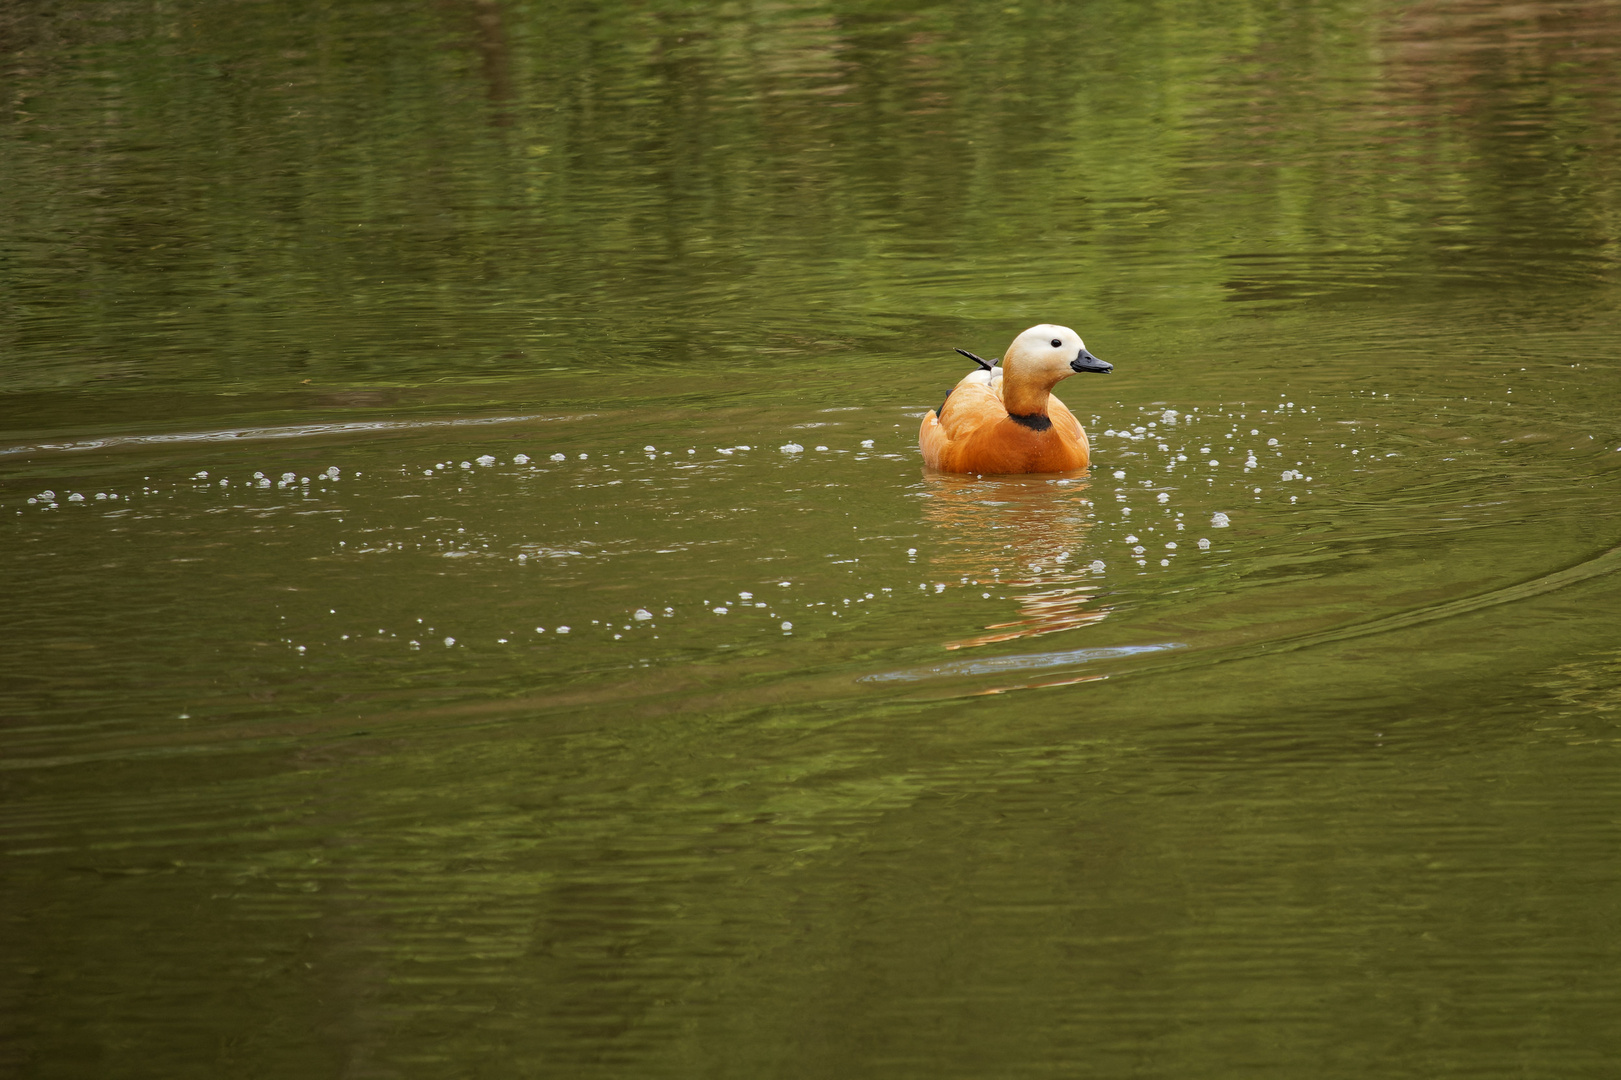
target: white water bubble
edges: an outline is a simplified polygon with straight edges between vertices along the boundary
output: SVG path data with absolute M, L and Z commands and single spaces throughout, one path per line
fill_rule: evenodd
M 107 499 L 108 495 L 104 492 L 99 492 L 95 495 L 95 499 L 99 501 L 103 501 Z
M 588 460 L 588 453 L 580 453 L 578 456 L 578 460 Z
M 281 476 L 280 481 L 285 484 L 293 483 L 297 478 L 297 474 L 292 472 L 284 472 Z
M 656 453 L 656 447 L 650 444 L 644 446 L 643 449 L 645 452 L 652 453 Z
M 1139 555 L 1143 554 L 1145 550 L 1144 546 L 1139 544 L 1133 547 L 1133 553 Z
M 1208 461 L 1208 465 L 1214 467 L 1219 466 L 1220 463 L 1218 459 L 1213 458 Z
M 527 454 L 519 453 L 513 457 L 513 464 L 522 465 L 528 464 L 531 459 Z
M 1219 528 L 1224 528 L 1230 526 L 1230 518 L 1225 512 L 1217 512 L 1212 515 L 1211 523 L 1212 527 Z
M 1117 435 L 1117 433 L 1114 429 L 1110 428 L 1103 433 L 1107 437 L 1113 437 Z
M 335 466 L 331 466 L 326 469 L 324 475 L 331 480 L 338 480 L 340 477 L 340 470 Z
M 467 470 L 471 470 L 473 467 L 472 462 L 463 460 L 465 461 L 460 462 L 460 468 Z
M 781 629 L 786 632 L 787 631 L 792 631 L 793 625 L 791 621 L 783 621 L 781 624 Z
M 916 556 L 919 550 L 915 548 L 909 548 L 907 552 L 908 556 Z
M 566 455 L 560 452 L 550 454 L 550 461 L 559 462 L 566 460 Z
M 85 497 L 81 494 L 76 492 L 69 494 L 68 499 L 69 502 L 83 502 Z
M 726 615 L 730 609 L 725 606 L 716 606 L 711 608 L 712 612 L 718 615 Z
M 753 593 L 749 591 L 740 591 L 738 595 L 741 598 L 745 600 L 753 600 Z
M 946 587 L 945 583 L 938 583 L 934 585 L 934 592 L 938 594 L 943 592 Z
M 455 643 L 456 638 L 447 636 L 443 641 L 445 647 L 452 647 Z
M 40 501 L 35 497 L 30 497 L 26 500 L 28 504 L 36 504 Z
M 730 448 L 717 448 L 717 453 L 728 456 L 733 455 L 733 450 Z
M 1175 410 L 1165 410 L 1161 415 L 1161 420 L 1168 424 L 1172 424 L 1176 423 L 1179 413 Z
M 1197 541 L 1197 545 L 1200 550 L 1208 550 L 1211 546 L 1211 541 L 1206 538 L 1201 538 Z
M 781 452 L 789 454 L 795 454 L 803 452 L 804 446 L 791 442 L 780 447 Z
M 734 448 L 742 451 L 748 451 L 752 449 L 752 447 L 747 445 L 739 445 Z
M 272 482 L 268 477 L 261 477 L 258 481 L 257 486 L 261 488 L 269 488 Z
M 861 447 L 871 449 L 874 445 L 874 440 L 870 439 L 861 440 Z
M 496 459 L 492 456 L 487 454 L 478 456 L 475 460 L 478 465 L 482 467 L 489 467 L 495 465 Z
M 1155 497 L 1160 504 L 1166 504 L 1169 500 L 1169 493 L 1161 492 Z
M 309 477 L 304 477 L 299 480 L 302 485 L 309 485 L 311 481 Z
M 207 479 L 209 475 L 208 471 L 205 470 L 195 473 L 193 479 Z
M 1102 573 L 1106 568 L 1106 563 L 1101 560 L 1094 560 L 1089 564 L 1088 568 L 1095 573 Z
M 829 449 L 826 445 L 817 445 L 814 449 L 823 453 Z
M 1126 472 L 1123 470 L 1115 470 L 1112 474 L 1113 478 L 1119 480 L 1124 480 L 1126 477 Z
M 1133 534 L 1128 534 L 1124 539 L 1124 543 L 1133 544 L 1137 543 L 1139 538 Z
M 535 626 L 535 633 L 546 633 L 546 628 L 542 626 Z
M 638 621 L 645 621 L 650 620 L 654 617 L 652 613 L 644 608 L 638 608 L 634 613 L 633 618 Z
M 560 634 L 566 634 L 570 633 L 570 627 L 566 625 L 561 625 L 556 628 L 556 632 Z

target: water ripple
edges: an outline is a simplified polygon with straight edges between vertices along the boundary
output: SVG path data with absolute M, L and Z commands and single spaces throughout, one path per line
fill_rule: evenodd
M 226 429 L 213 431 L 111 436 L 72 442 L 27 444 L 0 448 L 0 457 L 49 452 L 70 452 L 132 446 L 214 443 L 228 443 L 390 431 L 414 431 L 427 429 L 501 425 L 528 422 L 551 422 L 587 419 L 596 414 L 548 416 L 529 415 L 439 420 L 379 421 L 353 421 L 337 423 L 317 423 L 270 427 Z

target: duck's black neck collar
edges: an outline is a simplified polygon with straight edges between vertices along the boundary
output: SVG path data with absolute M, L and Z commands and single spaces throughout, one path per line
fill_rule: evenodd
M 1025 414 L 1017 414 L 1009 412 L 1009 418 L 1013 421 L 1034 431 L 1041 432 L 1048 430 L 1052 424 L 1050 417 L 1045 413 L 1036 412 Z

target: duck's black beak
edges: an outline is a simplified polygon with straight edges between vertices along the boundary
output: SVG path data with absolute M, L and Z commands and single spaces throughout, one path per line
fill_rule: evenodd
M 1101 360 L 1089 353 L 1083 345 L 1079 351 L 1078 355 L 1071 363 L 1071 368 L 1078 373 L 1110 373 L 1114 369 L 1112 364 Z

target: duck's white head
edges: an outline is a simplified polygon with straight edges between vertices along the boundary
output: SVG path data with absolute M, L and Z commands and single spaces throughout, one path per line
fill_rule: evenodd
M 1007 375 L 1022 380 L 1031 380 L 1053 384 L 1073 374 L 1085 372 L 1110 373 L 1113 365 L 1100 360 L 1088 352 L 1081 338 L 1072 328 L 1052 324 L 1041 324 L 1028 329 L 1017 336 L 1000 362 Z

